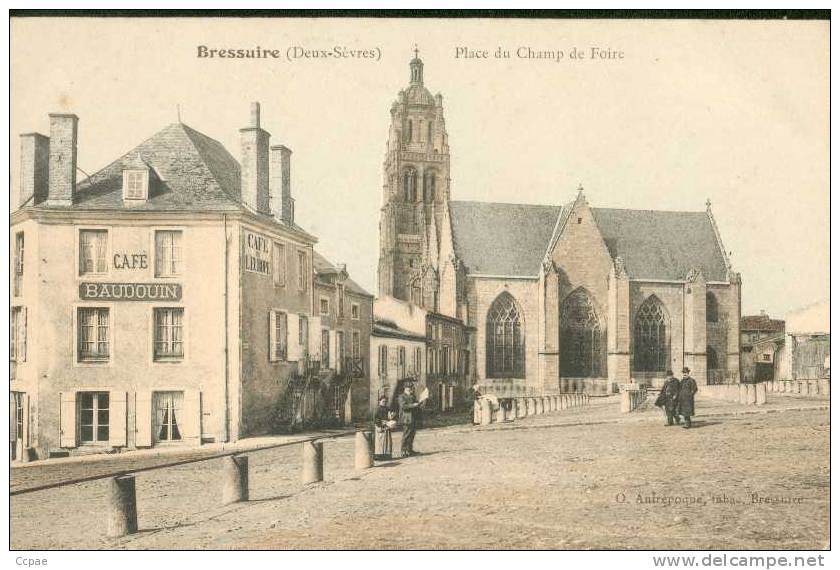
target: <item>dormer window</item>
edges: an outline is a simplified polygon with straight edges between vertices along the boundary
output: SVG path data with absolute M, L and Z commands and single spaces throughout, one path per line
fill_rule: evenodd
M 123 171 L 123 196 L 124 200 L 140 201 L 144 201 L 148 199 L 149 181 L 149 171 L 146 169 L 131 169 Z

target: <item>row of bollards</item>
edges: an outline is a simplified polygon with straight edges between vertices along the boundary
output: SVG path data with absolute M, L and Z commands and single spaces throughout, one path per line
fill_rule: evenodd
M 726 400 L 744 405 L 762 405 L 766 404 L 767 398 L 766 396 L 767 390 L 765 383 L 740 383 L 736 384 L 703 385 L 699 387 L 700 395 L 716 399 Z
M 766 383 L 768 391 L 776 393 L 787 393 L 814 396 L 830 396 L 830 379 L 811 379 L 809 380 L 771 381 Z
M 138 532 L 135 474 L 121 474 L 111 478 L 107 509 L 108 515 L 107 535 L 113 539 Z M 227 505 L 249 500 L 248 455 L 235 454 L 222 457 L 223 464 L 221 472 L 222 486 L 222 504 Z M 301 477 L 302 483 L 307 485 L 323 481 L 324 475 L 324 449 L 322 441 L 307 440 L 302 442 L 303 459 Z M 372 432 L 368 430 L 358 430 L 355 435 L 355 445 L 354 468 L 359 471 L 371 468 L 374 464 L 374 442 Z
M 535 415 L 539 415 L 587 405 L 591 399 L 588 394 L 574 393 L 576 394 L 558 394 L 539 396 L 506 398 L 495 400 L 486 397 L 479 400 L 481 425 L 488 425 L 492 423 L 500 423 Z

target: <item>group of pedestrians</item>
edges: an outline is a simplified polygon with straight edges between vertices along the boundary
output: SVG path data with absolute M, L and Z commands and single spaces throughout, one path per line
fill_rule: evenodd
M 382 460 L 392 460 L 393 452 L 392 432 L 397 426 L 397 418 L 403 429 L 400 448 L 400 457 L 407 457 L 418 454 L 413 447 L 414 440 L 420 416 L 424 402 L 418 401 L 412 383 L 405 383 L 403 393 L 397 398 L 396 409 L 388 404 L 388 398 L 384 395 L 380 397 L 378 407 L 374 415 L 374 425 L 376 433 L 376 446 L 375 459 Z
M 683 427 L 687 429 L 692 427 L 691 418 L 694 414 L 694 398 L 698 389 L 696 382 L 690 375 L 690 369 L 685 366 L 682 370 L 682 379 L 677 379 L 671 370 L 666 370 L 666 380 L 655 403 L 657 407 L 662 407 L 665 412 L 667 421 L 666 426 L 679 425 L 682 419 L 684 423 Z

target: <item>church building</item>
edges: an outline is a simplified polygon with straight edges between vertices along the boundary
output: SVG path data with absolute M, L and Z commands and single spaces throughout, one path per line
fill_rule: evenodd
M 592 208 L 581 187 L 568 203 L 543 205 L 460 201 L 451 199 L 450 154 L 441 94 L 433 95 L 424 84 L 423 62 L 416 56 L 410 63 L 410 82 L 391 106 L 391 122 L 384 164 L 378 277 L 379 297 L 392 296 L 463 323 L 466 380 L 498 393 L 534 393 L 581 392 L 604 395 L 631 381 L 653 385 L 661 383 L 668 368 L 678 373 L 687 366 L 698 383 L 739 383 L 740 275 L 732 269 L 708 201 L 702 211 L 669 211 Z

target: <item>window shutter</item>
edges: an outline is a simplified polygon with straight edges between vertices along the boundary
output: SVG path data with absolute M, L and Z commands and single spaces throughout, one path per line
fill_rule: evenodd
M 30 445 L 29 433 L 30 413 L 30 396 L 27 394 L 23 394 L 23 402 L 22 411 L 23 415 L 22 428 L 22 439 L 24 447 L 29 447 Z
M 287 360 L 291 361 L 295 361 L 299 360 L 302 348 L 299 342 L 299 316 L 295 314 L 291 314 L 287 320 Z
M 336 332 L 333 330 L 329 330 L 329 368 L 336 368 Z
M 201 392 L 196 390 L 188 390 L 184 392 L 183 420 L 180 422 L 182 430 L 182 436 L 185 441 L 196 444 L 200 444 L 201 432 Z
M 125 447 L 127 443 L 127 393 L 124 391 L 110 391 L 109 396 L 110 403 L 109 416 L 109 447 Z
M 152 392 L 137 392 L 135 395 L 135 447 L 151 447 L 152 443 Z
M 15 398 L 15 393 L 11 392 L 9 394 L 9 404 L 10 408 L 9 419 L 10 423 L 9 427 L 10 441 L 13 445 L 16 440 L 17 435 L 16 433 L 17 425 L 16 420 L 17 408 Z
M 75 392 L 60 392 L 60 447 L 69 448 L 73 448 L 77 446 L 76 437 L 76 407 Z
M 27 318 L 27 307 L 21 307 L 21 315 L 22 323 L 20 328 L 19 351 L 18 360 L 22 362 L 26 362 L 27 350 L 27 331 L 28 327 Z
M 268 326 L 269 330 L 268 339 L 268 358 L 270 362 L 277 361 L 275 350 L 276 324 L 276 314 L 274 310 L 269 310 L 269 321 Z

